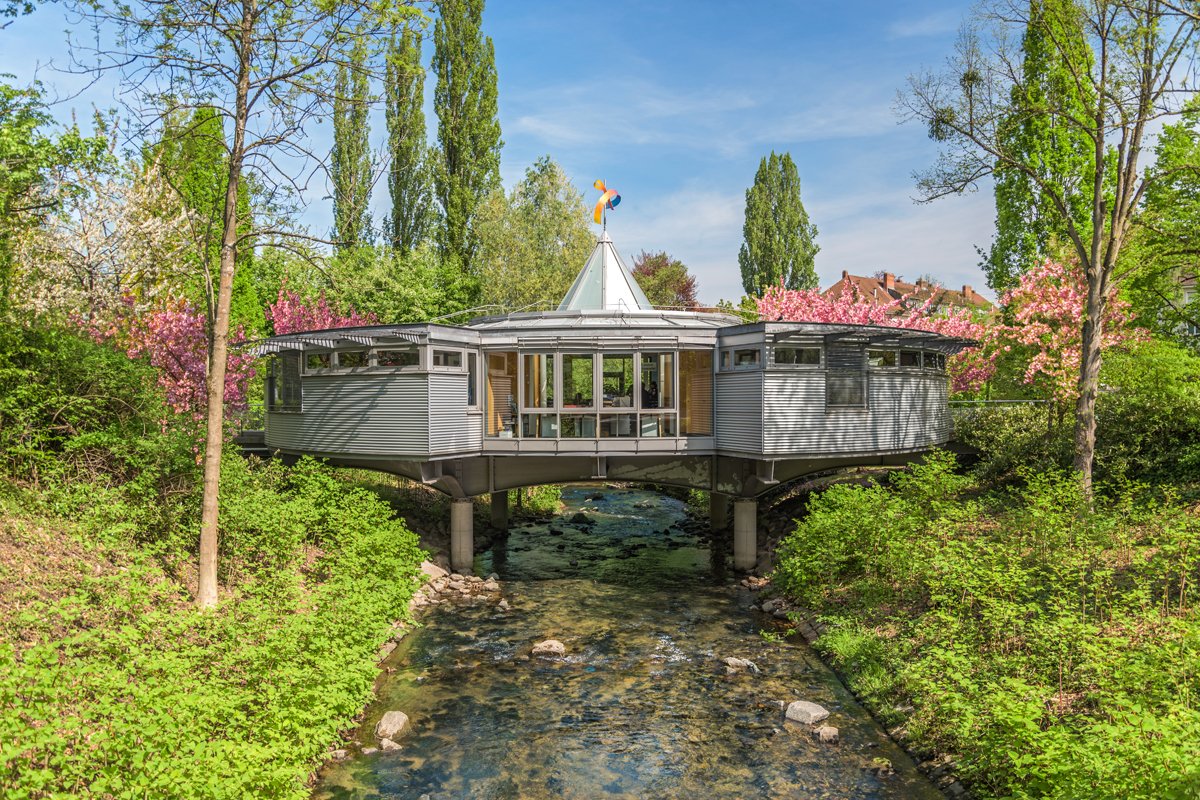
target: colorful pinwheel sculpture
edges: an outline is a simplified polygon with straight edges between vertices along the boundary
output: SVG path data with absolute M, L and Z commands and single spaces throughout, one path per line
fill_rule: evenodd
M 603 216 L 605 209 L 613 209 L 620 203 L 621 197 L 614 189 L 607 188 L 603 180 L 598 179 L 593 183 L 594 187 L 603 193 L 596 204 L 594 211 L 594 221 L 598 224 L 602 223 Z

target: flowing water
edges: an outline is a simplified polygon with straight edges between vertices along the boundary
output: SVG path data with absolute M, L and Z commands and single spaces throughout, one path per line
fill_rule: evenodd
M 690 798 L 937 798 L 941 796 L 797 636 L 778 643 L 759 631 L 776 632 L 773 621 L 750 607 L 754 596 L 727 572 L 728 542 L 712 543 L 678 501 L 640 490 L 569 487 L 562 493 L 568 511 L 550 522 L 519 526 L 475 562 L 479 574 L 499 573 L 511 611 L 500 610 L 494 602 L 446 603 L 431 610 L 386 663 L 392 669 L 356 738 L 374 746 L 373 727 L 386 710 L 404 710 L 412 721 L 399 750 L 360 755 L 325 770 L 313 798 L 514 798 Z M 819 744 L 808 727 L 785 722 L 780 703 L 799 699 L 815 701 L 833 712 L 826 723 L 840 728 L 840 744 Z M 564 660 L 529 658 L 530 646 L 549 637 L 561 640 L 568 650 Z M 726 675 L 725 656 L 752 659 L 761 672 Z M 895 775 L 879 775 L 882 758 L 894 765 Z M 569 522 L 583 508 L 593 525 Z

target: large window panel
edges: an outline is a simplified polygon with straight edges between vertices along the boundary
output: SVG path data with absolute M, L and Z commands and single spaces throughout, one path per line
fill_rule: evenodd
M 487 376 L 486 385 L 487 419 L 487 435 L 509 438 L 516 436 L 516 419 L 517 413 L 516 402 L 518 357 L 516 352 L 491 352 L 486 355 Z
M 594 368 L 595 356 L 591 354 L 563 354 L 562 359 L 563 378 L 562 403 L 564 408 L 591 408 L 595 407 L 594 396 Z
M 663 408 L 667 409 L 674 408 L 675 400 L 674 391 L 675 353 L 642 353 L 640 357 L 641 365 L 641 407 L 645 409 Z
M 632 353 L 625 354 L 605 354 L 602 359 L 603 369 L 603 407 L 616 407 L 633 408 L 634 387 L 634 358 Z
M 524 374 L 523 383 L 524 387 L 523 404 L 525 408 L 554 408 L 554 354 L 524 354 Z
M 698 351 L 683 351 L 679 353 L 679 427 L 681 435 L 690 436 L 711 436 L 713 432 L 713 352 L 708 350 Z

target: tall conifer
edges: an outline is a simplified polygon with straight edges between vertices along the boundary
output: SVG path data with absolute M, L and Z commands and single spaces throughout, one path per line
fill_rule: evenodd
M 1020 155 L 1020 160 L 1040 172 L 1043 179 L 1061 188 L 1077 230 L 1086 236 L 1090 230 L 1093 187 L 1085 178 L 1093 173 L 1095 148 L 1088 135 L 1068 121 L 1084 117 L 1094 102 L 1089 82 L 1073 72 L 1093 59 L 1073 0 L 1031 0 L 1028 20 L 1022 40 L 1021 80 L 1011 88 L 1011 110 L 999 132 L 1005 147 Z M 1021 274 L 1051 254 L 1054 243 L 1069 249 L 1066 223 L 1029 173 L 1010 166 L 1000 166 L 995 173 L 996 236 L 983 264 L 990 286 L 1000 292 L 1013 286 Z
M 392 247 L 403 253 L 410 252 L 427 238 L 432 214 L 430 156 L 426 147 L 426 129 L 423 105 L 424 72 L 421 66 L 421 38 L 418 30 L 408 25 L 399 36 L 393 35 L 389 45 L 385 84 L 385 108 L 390 160 L 388 183 L 392 206 L 386 232 Z
M 796 166 L 789 153 L 778 155 L 772 151 L 770 156 L 762 159 L 752 187 L 747 190 L 744 229 L 744 241 L 738 256 L 744 290 L 750 296 L 762 296 L 767 289 L 782 282 L 787 289 L 814 289 L 818 283 L 813 260 L 820 247 L 815 242 L 817 228 L 810 221 L 800 197 L 800 181 Z
M 488 194 L 500 186 L 499 170 L 501 142 L 497 100 L 497 81 L 492 40 L 480 33 L 484 0 L 442 0 L 434 34 L 435 51 L 432 66 L 437 78 L 434 105 L 437 114 L 440 157 L 435 180 L 435 190 L 442 214 L 439 242 L 448 265 L 461 270 L 467 296 L 477 296 L 477 266 L 474 262 L 478 241 L 474 228 L 476 209 Z
M 373 160 L 370 150 L 368 113 L 371 100 L 369 74 L 367 66 L 367 43 L 359 36 L 351 49 L 349 61 L 338 66 L 335 82 L 333 108 L 334 142 L 331 158 L 331 177 L 333 185 L 334 217 L 334 237 L 339 250 L 351 249 L 369 243 L 370 231 L 369 204 L 372 180 Z

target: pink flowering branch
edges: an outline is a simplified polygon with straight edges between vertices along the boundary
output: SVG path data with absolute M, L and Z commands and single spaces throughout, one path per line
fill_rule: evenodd
M 297 293 L 288 289 L 286 285 L 280 288 L 276 301 L 268 306 L 266 317 L 271 322 L 276 335 L 308 331 L 367 326 L 377 324 L 377 317 L 371 312 L 360 314 L 352 308 L 346 316 L 337 312 L 329 303 L 323 290 L 314 301 L 306 301 Z

